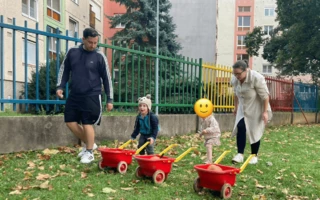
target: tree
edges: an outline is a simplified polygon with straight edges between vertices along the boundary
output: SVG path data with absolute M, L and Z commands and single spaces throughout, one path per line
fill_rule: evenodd
M 56 71 L 56 64 L 57 60 L 53 59 L 54 60 L 50 60 L 49 67 L 50 67 L 49 78 L 49 86 L 50 84 L 49 91 L 49 99 L 54 101 L 57 97 L 56 96 L 56 80 L 57 76 Z M 37 112 L 36 107 L 34 104 L 30 104 L 28 112 L 33 113 L 46 112 L 46 114 L 56 114 L 60 113 L 64 111 L 64 105 L 58 105 L 50 104 L 48 110 L 46 110 L 46 105 L 44 104 L 39 105 L 39 109 Z M 46 64 L 40 64 L 40 69 L 38 73 L 39 77 L 39 99 L 42 100 L 46 100 L 46 75 L 47 69 Z M 28 99 L 32 100 L 37 98 L 36 97 L 36 75 L 37 75 L 35 71 L 32 71 L 30 83 L 29 81 L 28 86 Z M 65 56 L 62 52 L 60 55 L 60 61 L 59 66 L 60 66 Z M 22 91 L 20 91 L 21 95 L 25 96 L 25 88 L 24 86 Z
M 127 12 L 123 15 L 109 16 L 108 17 L 111 21 L 111 28 L 115 28 L 120 23 L 125 25 L 125 28 L 115 34 L 111 39 L 111 40 L 131 45 L 134 44 L 138 46 L 142 49 L 147 48 L 147 49 L 151 48 L 154 50 L 156 46 L 156 38 L 157 22 L 156 17 L 157 0 L 114 0 L 121 5 L 123 5 L 127 8 Z M 176 26 L 173 22 L 172 18 L 169 14 L 169 11 L 172 5 L 169 0 L 160 0 L 159 3 L 159 54 L 171 56 L 176 55 L 181 48 L 181 46 L 176 40 L 178 36 L 174 33 Z
M 279 26 L 274 29 L 273 34 L 271 34 L 271 38 L 264 40 L 262 35 L 255 28 L 253 32 L 248 34 L 248 44 L 245 45 L 248 49 L 248 54 L 257 55 L 258 50 L 257 46 L 258 44 L 264 46 L 263 58 L 269 61 L 276 68 L 280 71 L 280 75 L 295 75 L 308 73 L 312 75 L 314 81 L 317 82 L 320 75 L 320 25 L 319 21 L 320 15 L 319 11 L 320 9 L 320 2 L 317 0 L 293 0 L 289 1 L 285 0 L 277 0 L 277 21 L 279 21 Z
M 151 53 L 156 53 L 156 39 L 157 21 L 156 17 L 157 0 L 114 0 L 118 3 L 125 6 L 127 10 L 126 14 L 114 16 L 107 16 L 110 20 L 111 28 L 115 28 L 119 24 L 124 24 L 125 28 L 115 34 L 111 39 L 116 45 L 133 49 L 137 49 Z M 127 98 L 136 100 L 138 96 L 143 96 L 149 93 L 154 97 L 155 95 L 155 65 L 156 61 L 155 57 L 150 56 L 141 56 L 141 54 L 129 53 L 119 50 L 114 52 L 113 68 L 119 69 L 119 76 L 121 79 L 115 87 L 115 99 L 127 99 Z M 183 72 L 179 63 L 171 60 L 161 59 L 159 62 L 159 92 L 160 102 L 166 99 L 166 103 L 170 104 L 179 103 L 175 97 L 171 97 L 183 91 L 190 94 L 196 95 L 189 90 L 195 86 L 198 82 L 195 78 L 188 82 L 193 87 L 179 88 L 179 84 L 182 84 L 178 80 L 182 79 Z M 174 32 L 176 28 L 171 16 L 169 15 L 169 11 L 172 5 L 169 0 L 161 0 L 159 3 L 159 55 L 179 58 L 178 53 L 182 46 L 177 42 L 177 36 Z M 169 83 L 175 83 L 175 88 Z M 146 72 L 147 77 L 143 76 Z M 141 94 L 144 90 L 145 94 Z M 140 87 L 138 86 L 140 82 Z M 168 110 L 164 108 L 163 110 Z
M 279 22 L 279 26 L 274 34 L 269 41 L 266 42 L 263 57 L 272 63 L 274 63 L 276 68 L 278 68 L 283 75 L 296 75 L 300 73 L 304 74 L 308 73 L 312 74 L 313 79 L 316 83 L 320 75 L 320 52 L 319 48 L 320 44 L 320 25 L 319 21 L 320 15 L 319 11 L 320 9 L 320 2 L 317 0 L 294 0 L 290 1 L 284 0 L 277 0 L 277 19 Z
M 252 57 L 253 56 L 259 56 L 259 53 L 258 53 L 261 46 L 264 43 L 265 39 L 263 39 L 263 35 L 265 35 L 262 31 L 262 27 L 255 27 L 252 32 L 247 33 L 247 34 L 245 38 L 244 43 L 245 43 L 248 55 Z

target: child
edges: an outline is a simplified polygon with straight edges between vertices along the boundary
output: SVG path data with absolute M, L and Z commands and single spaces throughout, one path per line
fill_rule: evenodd
M 206 161 L 203 163 L 207 164 L 212 163 L 212 147 L 215 146 L 220 146 L 220 138 L 221 134 L 220 130 L 219 125 L 214 116 L 212 114 L 205 118 L 200 117 L 200 129 L 199 134 L 200 132 L 200 137 L 203 136 L 205 140 L 204 145 L 206 148 Z
M 158 132 L 158 120 L 157 116 L 153 113 L 151 111 L 151 95 L 149 94 L 145 96 L 147 97 L 142 97 L 138 99 L 138 103 L 139 113 L 136 118 L 135 123 L 134 130 L 132 134 L 131 135 L 131 139 L 135 139 L 140 132 L 140 136 L 138 144 L 138 148 L 139 148 L 148 141 L 151 143 L 146 147 L 146 151 L 148 155 L 154 154 L 154 148 L 155 142 Z M 141 155 L 145 154 L 145 149 L 140 152 L 140 156 Z

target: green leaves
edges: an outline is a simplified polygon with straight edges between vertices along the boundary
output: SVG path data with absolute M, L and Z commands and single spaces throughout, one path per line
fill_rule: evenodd
M 263 57 L 275 65 L 276 68 L 280 70 L 281 75 L 294 75 L 308 73 L 312 74 L 314 81 L 317 81 L 320 76 L 320 52 L 319 48 L 320 42 L 320 27 L 319 23 L 320 15 L 319 11 L 320 9 L 320 3 L 316 0 L 294 0 L 290 1 L 284 0 L 277 0 L 277 19 L 279 22 L 279 26 L 277 31 L 271 38 L 271 40 L 266 42 L 264 49 Z
M 264 32 L 263 34 L 262 29 L 262 27 L 255 27 L 252 32 L 248 33 L 245 38 L 244 41 L 245 45 L 246 43 L 247 52 L 249 56 L 259 56 L 258 50 L 259 52 L 260 46 L 264 44 L 265 39 L 263 39 Z

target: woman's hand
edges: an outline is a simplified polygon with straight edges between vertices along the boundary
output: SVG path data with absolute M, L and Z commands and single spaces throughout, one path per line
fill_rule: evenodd
M 266 111 L 262 113 L 262 121 L 263 119 L 265 126 L 268 122 L 268 112 Z

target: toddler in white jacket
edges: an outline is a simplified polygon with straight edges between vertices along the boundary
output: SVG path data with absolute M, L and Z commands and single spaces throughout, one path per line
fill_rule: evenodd
M 200 131 L 199 129 L 200 136 L 204 136 L 204 141 L 205 139 L 204 145 L 206 148 L 206 159 L 204 163 L 209 164 L 207 163 L 212 163 L 212 150 L 213 146 L 219 146 L 221 145 L 220 140 L 221 133 L 219 125 L 213 114 L 205 118 L 201 118 L 200 116 Z

